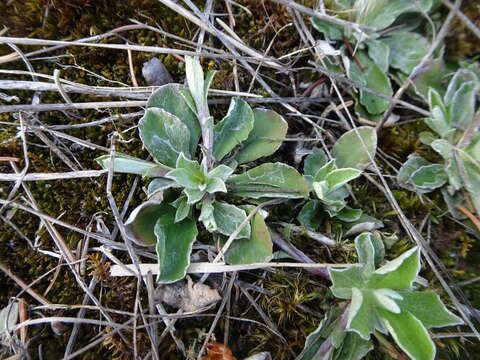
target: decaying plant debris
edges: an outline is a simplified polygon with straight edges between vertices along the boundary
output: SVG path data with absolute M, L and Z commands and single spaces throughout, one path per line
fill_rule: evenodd
M 81 3 L 45 0 L 9 1 L 0 3 L 0 280 L 0 358 L 91 359 L 420 359 L 474 357 L 479 348 L 480 281 L 478 271 L 480 228 L 480 124 L 479 7 L 466 0 L 320 0 L 206 1 L 138 0 L 127 2 L 88 0 Z

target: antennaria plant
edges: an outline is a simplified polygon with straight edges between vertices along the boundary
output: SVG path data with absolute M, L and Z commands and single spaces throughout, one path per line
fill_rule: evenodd
M 265 163 L 244 171 L 238 171 L 237 167 L 274 153 L 281 144 L 281 140 L 287 133 L 287 124 L 281 116 L 274 111 L 258 108 L 252 109 L 248 103 L 239 98 L 232 98 L 228 111 L 224 118 L 216 123 L 210 114 L 207 99 L 208 91 L 215 74 L 212 70 L 205 75 L 198 60 L 186 56 L 186 74 L 188 87 L 177 84 L 164 85 L 152 94 L 148 101 L 146 110 L 138 125 L 141 141 L 153 158 L 153 162 L 142 160 L 119 154 L 102 156 L 96 160 L 105 168 L 112 166 L 115 172 L 132 173 L 153 179 L 147 187 L 148 200 L 133 211 L 126 224 L 129 235 L 138 245 L 155 246 L 160 270 L 157 281 L 163 283 L 173 282 L 184 278 L 189 265 L 192 246 L 198 234 L 198 222 L 202 223 L 205 229 L 223 239 L 234 234 L 234 241 L 225 254 L 226 261 L 231 264 L 262 262 L 269 261 L 272 255 L 272 241 L 263 217 L 264 212 L 256 212 L 248 222 L 247 215 L 255 208 L 251 205 L 267 199 L 293 199 L 306 197 L 309 190 L 304 179 L 294 168 L 282 163 Z M 236 197 L 235 204 L 243 199 L 245 205 L 234 205 L 227 200 Z
M 335 297 L 349 301 L 341 309 L 334 309 L 329 312 L 316 330 L 308 336 L 303 352 L 298 356 L 297 360 L 329 359 L 354 360 L 363 358 L 373 347 L 371 339 L 372 335 L 381 340 L 383 335 L 390 334 L 398 345 L 412 360 L 431 360 L 435 358 L 436 349 L 427 329 L 463 324 L 462 321 L 445 307 L 436 292 L 417 291 L 418 284 L 417 279 L 420 269 L 420 252 L 418 247 L 414 247 L 393 260 L 383 264 L 385 252 L 380 236 L 375 233 L 363 233 L 355 238 L 355 245 L 360 265 L 340 270 L 328 269 L 333 284 L 330 289 Z

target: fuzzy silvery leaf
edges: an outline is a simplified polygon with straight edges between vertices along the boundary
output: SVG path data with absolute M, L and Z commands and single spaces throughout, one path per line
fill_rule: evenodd
M 339 220 L 346 222 L 354 222 L 358 220 L 361 216 L 363 212 L 361 209 L 355 209 L 347 207 L 345 207 L 336 215 Z
M 436 139 L 431 142 L 430 146 L 439 154 L 446 160 L 447 160 L 453 156 L 454 146 L 449 141 L 442 139 Z
M 137 244 L 145 246 L 151 246 L 156 244 L 157 240 L 154 231 L 155 224 L 167 207 L 167 205 L 153 201 L 148 201 L 143 203 L 133 210 L 125 224 L 125 228 L 129 237 Z
M 211 199 L 207 199 L 201 203 L 201 212 L 199 217 L 199 221 L 202 221 L 204 226 L 207 230 L 207 231 L 212 232 L 217 231 L 218 227 L 215 220 L 213 212 L 214 212 L 213 202 Z
M 190 258 L 192 247 L 198 233 L 195 220 L 187 217 L 183 220 L 175 223 L 175 217 L 176 209 L 170 206 L 166 206 L 162 214 L 158 219 L 155 225 L 154 230 L 157 240 L 156 250 L 160 269 L 159 275 L 157 277 L 157 282 L 162 283 L 171 283 L 179 280 L 185 277 L 190 262 Z
M 384 309 L 393 313 L 397 314 L 401 312 L 401 310 L 396 301 L 403 298 L 396 292 L 390 289 L 378 289 L 373 292 L 374 296 L 379 306 Z
M 215 76 L 217 72 L 216 70 L 208 70 L 204 81 L 204 98 L 206 102 L 208 96 L 208 92 Z
M 352 296 L 352 288 L 361 288 L 365 287 L 365 279 L 363 275 L 363 271 L 362 267 L 352 265 L 352 266 L 345 269 L 335 269 L 329 268 L 329 274 L 331 278 L 332 284 L 330 288 L 335 297 L 343 299 L 350 299 Z
M 365 232 L 376 230 L 381 228 L 385 225 L 381 221 L 373 217 L 363 213 L 358 220 L 354 221 L 355 222 L 345 224 L 348 230 L 345 234 L 346 237 L 356 235 Z
M 426 124 L 435 132 L 442 137 L 446 137 L 446 136 L 452 128 L 451 126 L 451 122 L 446 112 L 444 112 L 440 106 L 434 106 L 431 110 L 432 117 L 426 118 L 425 119 Z
M 188 99 L 193 100 L 190 93 L 183 85 L 177 84 L 168 84 L 163 86 L 162 86 L 151 95 L 147 102 L 147 108 L 159 108 L 163 109 L 167 112 L 174 115 L 187 126 L 190 134 L 189 145 L 189 154 L 193 156 L 195 153 L 201 133 L 201 129 L 197 117 L 194 105 L 188 104 Z
M 231 244 L 225 255 L 226 262 L 230 264 L 245 264 L 267 262 L 272 259 L 272 253 L 273 245 L 269 231 L 261 214 L 258 212 L 250 219 L 251 233 L 250 238 L 238 239 Z M 254 207 L 250 205 L 248 212 L 252 211 Z
M 266 163 L 249 170 L 242 174 L 230 177 L 227 181 L 227 185 L 231 188 L 232 195 L 250 198 L 300 198 L 308 196 L 308 187 L 304 179 L 298 171 L 292 167 L 282 163 Z
M 191 189 L 185 188 L 183 191 L 187 197 L 188 200 L 187 201 L 188 204 L 194 204 L 201 200 L 205 194 L 206 193 L 206 189 L 202 190 L 196 189 Z
M 322 149 L 317 148 L 313 148 L 311 153 L 305 157 L 303 171 L 304 175 L 308 182 L 312 183 L 319 169 L 326 164 L 328 160 L 325 153 Z
M 312 185 L 315 193 L 317 197 L 321 200 L 327 200 L 327 196 L 329 191 L 328 185 L 326 181 L 321 181 L 319 182 L 314 182 Z
M 372 289 L 380 289 L 384 288 L 400 290 L 411 290 L 413 282 L 414 282 L 420 270 L 420 251 L 418 247 L 414 247 L 393 260 L 388 262 L 384 265 L 373 272 L 368 280 L 368 287 Z
M 317 18 L 312 18 L 311 21 L 314 28 L 318 31 L 324 34 L 328 39 L 333 40 L 338 40 L 342 39 L 344 31 L 342 26 L 321 20 Z
M 219 165 L 213 169 L 208 173 L 208 177 L 211 178 L 218 178 L 223 181 L 226 181 L 231 174 L 235 171 L 231 168 L 225 165 Z
M 178 187 L 177 183 L 174 181 L 170 179 L 164 178 L 157 178 L 153 180 L 152 180 L 148 186 L 147 190 L 147 194 L 148 198 L 152 197 L 155 194 L 160 191 L 162 191 L 169 188 Z
M 480 214 L 480 159 L 471 156 L 470 153 L 463 151 L 459 151 L 460 157 L 459 165 L 462 169 L 462 177 L 465 187 L 469 193 L 470 197 L 475 208 L 477 214 Z
M 410 313 L 411 312 L 405 311 L 397 314 L 384 310 L 379 309 L 379 312 L 389 332 L 403 351 L 412 359 L 419 360 L 434 360 L 436 351 L 435 346 L 422 322 Z
M 113 172 L 134 174 L 151 177 L 155 177 L 164 176 L 170 169 L 170 168 L 161 164 L 156 163 L 136 158 L 126 155 L 117 153 L 114 157 L 113 166 Z M 111 162 L 111 155 L 104 155 L 94 159 L 105 169 L 109 169 Z
M 232 98 L 228 112 L 224 119 L 215 126 L 214 131 L 213 154 L 216 161 L 222 160 L 224 156 L 231 152 L 235 147 L 247 139 L 254 126 L 254 114 L 248 103 L 241 99 L 237 98 Z
M 181 195 L 178 199 L 171 203 L 172 206 L 176 208 L 175 217 L 174 222 L 177 223 L 185 219 L 190 213 L 191 207 L 192 206 L 187 203 L 187 199 L 185 195 Z
M 205 114 L 207 107 L 205 90 L 205 84 L 203 70 L 198 59 L 190 56 L 185 56 L 185 69 L 188 87 L 196 105 L 196 108 L 199 114 Z
M 442 186 L 447 182 L 448 178 L 443 165 L 441 164 L 433 164 L 429 165 L 422 166 L 416 170 L 411 174 L 410 180 L 415 186 L 421 190 L 430 191 L 438 188 Z
M 335 170 L 336 168 L 336 163 L 335 159 L 332 159 L 324 164 L 316 170 L 316 172 L 314 176 L 314 181 L 318 182 L 325 181 L 328 174 Z
M 282 143 L 282 140 L 271 140 L 274 138 L 283 138 L 286 136 L 288 128 L 288 124 L 279 114 L 274 111 L 266 109 L 260 109 L 258 108 L 253 110 L 254 119 L 253 128 L 248 137 L 241 145 L 241 147 L 235 157 L 239 164 L 250 162 L 262 157 L 271 155 L 279 148 Z M 264 139 L 266 138 L 273 138 L 271 139 Z
M 455 93 L 450 105 L 450 117 L 452 120 L 452 125 L 456 127 L 461 129 L 465 129 L 473 120 L 475 112 L 476 100 L 476 95 L 478 87 L 478 83 L 473 81 L 462 84 L 461 86 Z
M 361 337 L 366 340 L 370 340 L 370 334 L 374 332 L 379 321 L 376 312 L 376 300 L 372 291 L 367 289 L 360 289 L 355 287 L 351 289 L 352 296 L 350 306 L 348 312 L 347 329 L 356 332 Z
M 389 46 L 382 41 L 374 40 L 370 40 L 372 41 L 367 41 L 368 50 L 368 54 L 373 61 L 377 64 L 382 71 L 387 72 L 390 64 L 389 55 L 390 57 L 390 50 Z
M 474 159 L 480 159 L 480 132 L 473 136 L 469 144 L 464 149 L 464 151 Z
M 243 210 L 234 205 L 217 201 L 213 202 L 213 216 L 217 225 L 217 231 L 223 235 L 230 236 L 239 226 L 247 217 L 245 210 Z M 249 238 L 251 235 L 251 227 L 248 222 L 242 229 L 235 239 Z
M 180 153 L 189 154 L 189 148 L 190 134 L 187 126 L 174 115 L 169 113 L 162 109 L 158 108 L 148 108 L 145 114 L 139 122 L 139 130 L 141 139 L 144 145 L 157 162 L 171 167 L 175 167 L 177 159 Z
M 224 181 L 219 178 L 215 177 L 214 178 L 210 178 L 207 183 L 206 192 L 207 192 L 211 194 L 218 192 L 222 192 L 226 193 L 227 189 Z
M 18 322 L 19 310 L 18 302 L 14 301 L 9 303 L 6 307 L 2 308 L 0 312 L 0 338 L 7 334 L 5 333 L 7 330 L 11 331 L 15 326 Z
M 410 178 L 412 174 L 422 166 L 431 165 L 427 160 L 420 156 L 415 153 L 411 153 L 408 157 L 407 161 L 402 165 L 397 175 L 397 179 L 398 183 L 404 187 L 411 188 Z
M 479 80 L 478 75 L 473 71 L 466 69 L 459 69 L 454 75 L 451 79 L 449 83 L 446 91 L 444 97 L 444 101 L 446 105 L 451 104 L 456 92 L 466 83 L 473 82 L 478 82 Z
M 377 134 L 374 128 L 365 126 L 363 126 L 349 131 L 342 135 L 335 143 L 332 150 L 332 156 L 336 161 L 337 168 L 348 168 L 365 169 L 370 163 L 375 156 L 377 145 Z
M 187 189 L 205 190 L 207 184 L 207 180 L 200 166 L 197 161 L 190 160 L 186 158 L 182 152 L 178 158 L 176 162 L 176 168 L 168 173 L 166 177 L 174 181 L 179 185 Z
M 368 278 L 375 270 L 375 260 L 376 250 L 371 238 L 371 233 L 363 233 L 355 238 L 355 245 L 356 251 L 358 255 L 358 262 L 363 265 L 362 270 L 364 275 Z
M 399 291 L 398 293 L 401 295 L 402 299 L 397 302 L 403 311 L 408 311 L 423 323 L 426 328 L 436 328 L 463 324 L 463 321 L 458 317 L 448 310 L 442 302 L 439 296 L 435 292 Z
M 300 212 L 297 218 L 300 223 L 307 229 L 312 231 L 316 231 L 320 227 L 323 217 L 321 212 L 322 206 L 320 201 L 316 200 L 310 200 L 305 203 Z
M 424 37 L 419 34 L 412 32 L 394 32 L 389 36 L 382 39 L 383 43 L 389 46 L 390 50 L 390 62 L 391 66 L 402 71 L 406 74 L 411 74 L 415 67 L 420 63 L 422 59 L 427 53 L 430 47 L 430 42 Z
M 337 169 L 330 172 L 325 178 L 329 191 L 330 192 L 334 191 L 339 188 L 361 175 L 362 171 L 357 169 L 351 168 L 340 168 L 342 169 Z
M 427 131 L 426 131 L 419 133 L 419 140 L 424 144 L 430 146 L 432 142 L 438 139 L 438 137 L 431 132 Z
M 386 0 L 357 0 L 354 7 L 358 12 L 357 23 L 375 28 L 377 31 L 385 28 L 392 24 L 396 19 L 396 18 L 402 14 L 410 12 L 426 12 L 432 7 L 432 0 L 421 0 L 414 2 L 407 0 L 398 0 L 394 1 Z

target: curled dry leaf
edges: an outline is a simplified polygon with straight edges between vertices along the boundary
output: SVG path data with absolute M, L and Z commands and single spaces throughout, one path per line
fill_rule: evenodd
M 159 286 L 155 291 L 155 300 L 162 303 L 184 310 L 186 312 L 191 312 L 196 311 L 220 300 L 221 297 L 216 289 L 212 289 L 207 285 L 199 283 L 194 284 L 191 278 L 187 276 L 187 281 L 180 281 L 173 283 Z
M 209 342 L 206 346 L 207 351 L 207 355 L 201 358 L 201 360 L 233 360 L 237 359 L 233 356 L 233 354 L 230 348 L 226 345 L 218 342 L 212 341 L 213 342 Z

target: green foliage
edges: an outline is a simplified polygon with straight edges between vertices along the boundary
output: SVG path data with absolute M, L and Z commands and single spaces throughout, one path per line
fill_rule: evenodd
M 428 145 L 443 158 L 444 162 L 440 164 L 431 163 L 417 154 L 411 154 L 400 170 L 397 177 L 399 184 L 407 188 L 422 193 L 429 192 L 442 187 L 447 184 L 446 191 L 442 192 L 453 216 L 461 218 L 466 215 L 460 213 L 451 206 L 456 193 L 463 188 L 467 190 L 477 213 L 480 213 L 480 183 L 479 142 L 480 136 L 476 134 L 469 134 L 471 124 L 473 124 L 476 104 L 476 95 L 480 84 L 475 74 L 468 70 L 459 70 L 453 76 L 443 97 L 433 88 L 429 88 L 429 105 L 432 116 L 424 120 L 433 132 L 422 132 L 420 139 L 424 144 Z M 461 201 L 454 205 L 463 205 Z
M 216 199 L 217 194 L 231 195 L 241 199 L 290 198 L 302 198 L 308 196 L 308 187 L 303 177 L 294 168 L 282 163 L 265 163 L 239 174 L 234 174 L 237 164 L 249 162 L 275 153 L 287 131 L 287 123 L 274 111 L 262 109 L 251 109 L 249 103 L 233 97 L 227 115 L 215 125 L 209 111 L 207 100 L 208 91 L 215 72 L 209 72 L 205 78 L 198 60 L 186 57 L 186 73 L 188 89 L 178 84 L 169 84 L 161 87 L 150 96 L 145 114 L 139 122 L 139 133 L 143 144 L 153 157 L 155 163 L 123 155 L 110 156 L 102 156 L 96 160 L 104 169 L 113 166 L 113 171 L 131 173 L 154 178 L 147 187 L 148 201 L 137 207 L 131 214 L 126 224 L 128 235 L 139 245 L 156 246 L 160 270 L 157 280 L 163 284 L 183 279 L 189 266 L 192 247 L 198 233 L 197 220 L 201 222 L 207 231 L 221 236 L 230 236 L 240 228 L 234 242 L 225 254 L 228 263 L 244 263 L 270 261 L 272 254 L 272 241 L 261 213 L 254 214 L 248 222 L 244 208 Z M 332 177 L 327 180 L 333 188 L 342 186 Z M 197 157 L 197 146 L 201 135 L 203 142 L 202 150 Z M 247 206 L 249 212 L 254 210 Z
M 360 266 L 353 265 L 348 268 L 340 270 L 330 269 L 329 273 L 332 281 L 331 291 L 337 298 L 349 300 L 349 304 L 341 315 L 328 314 L 317 330 L 308 337 L 303 353 L 296 359 L 361 359 L 372 348 L 371 335 L 377 331 L 385 334 L 389 333 L 402 350 L 412 359 L 423 360 L 434 360 L 436 350 L 427 330 L 433 327 L 442 327 L 462 324 L 461 320 L 447 309 L 442 303 L 438 295 L 432 292 L 416 292 L 413 285 L 420 270 L 420 252 L 417 247 L 410 249 L 398 257 L 377 268 L 382 262 L 385 252 L 382 241 L 373 233 L 363 233 L 354 240 Z M 348 349 L 348 356 L 338 357 L 338 354 Z M 354 348 L 349 347 L 351 343 L 355 344 Z

